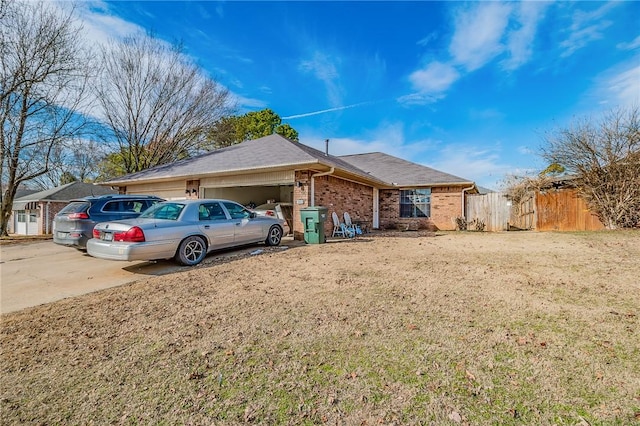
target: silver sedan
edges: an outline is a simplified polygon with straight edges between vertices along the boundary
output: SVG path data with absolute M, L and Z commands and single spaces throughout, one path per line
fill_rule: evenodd
M 199 199 L 195 200 L 169 201 L 156 204 L 134 219 L 99 223 L 95 226 L 92 239 L 87 242 L 87 253 L 92 256 L 105 259 L 130 261 L 137 260 L 153 260 L 173 258 L 179 263 L 185 265 L 195 265 L 202 261 L 207 253 L 214 250 L 262 242 L 271 246 L 279 245 L 283 236 L 284 220 L 276 218 L 258 216 L 241 205 L 233 201 L 217 199 Z

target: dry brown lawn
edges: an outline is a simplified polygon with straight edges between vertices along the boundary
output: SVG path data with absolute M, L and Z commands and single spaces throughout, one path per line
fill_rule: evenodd
M 400 424 L 628 425 L 640 422 L 640 232 L 578 233 L 445 233 L 438 235 L 408 232 L 394 235 L 378 235 L 320 245 L 293 245 L 288 249 L 266 249 L 262 254 L 221 261 L 213 254 L 200 267 L 2 316 L 1 350 L 1 424 L 306 424 L 357 425 Z

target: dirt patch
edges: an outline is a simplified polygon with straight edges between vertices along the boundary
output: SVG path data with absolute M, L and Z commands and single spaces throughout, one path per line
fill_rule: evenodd
M 2 424 L 173 423 L 206 424 L 323 424 L 633 424 L 640 415 L 640 234 L 634 232 L 568 234 L 548 233 L 420 233 L 410 232 L 369 235 L 353 240 L 266 250 L 219 262 L 212 256 L 201 266 L 1 317 Z
M 0 246 L 4 245 L 17 244 L 22 244 L 26 243 L 44 241 L 48 240 L 52 240 L 52 234 L 47 235 L 27 236 L 15 235 L 0 237 Z

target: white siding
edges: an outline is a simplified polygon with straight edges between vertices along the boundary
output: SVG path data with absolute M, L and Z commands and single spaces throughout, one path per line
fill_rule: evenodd
M 133 194 L 140 195 L 138 194 L 153 195 L 167 199 L 185 199 L 185 194 L 186 184 L 185 180 L 176 181 L 155 183 L 147 183 L 143 184 L 127 185 L 127 194 Z
M 200 178 L 199 196 L 210 198 L 227 198 L 246 203 L 250 201 L 261 203 L 263 199 L 274 199 L 281 201 L 291 202 L 291 194 L 295 176 L 295 171 L 282 171 L 278 172 L 268 172 L 214 177 Z M 126 194 L 140 194 L 155 195 L 167 199 L 186 199 L 187 180 L 193 180 L 189 177 L 183 177 L 173 181 L 150 183 L 131 184 L 126 187 Z
M 277 185 L 292 185 L 296 177 L 294 171 L 282 171 L 280 172 L 269 172 L 227 176 L 218 177 L 202 178 L 200 180 L 201 187 L 210 188 L 219 188 L 241 186 Z

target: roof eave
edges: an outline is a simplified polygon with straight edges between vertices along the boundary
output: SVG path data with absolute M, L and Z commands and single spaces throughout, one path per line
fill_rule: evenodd
M 211 177 L 226 176 L 238 174 L 243 174 L 251 172 L 263 172 L 278 171 L 296 169 L 303 167 L 312 167 L 321 164 L 317 161 L 306 162 L 290 163 L 273 166 L 242 168 L 222 170 L 213 172 L 199 173 L 188 173 L 168 175 L 155 178 L 147 178 L 114 180 L 98 183 L 99 185 L 108 186 L 119 186 L 146 183 L 154 183 L 165 182 L 183 178 L 191 180 Z
M 388 187 L 383 189 L 397 189 L 406 188 L 429 187 L 454 186 L 476 186 L 475 182 L 469 181 L 463 182 L 441 182 L 423 183 L 425 182 L 417 183 L 404 183 L 394 184 L 388 185 Z
M 178 174 L 165 176 L 154 178 L 148 178 L 117 180 L 114 180 L 98 183 L 98 185 L 109 186 L 122 186 L 146 183 L 157 183 L 170 181 L 182 178 L 192 180 L 213 177 L 220 177 L 238 174 L 290 170 L 295 170 L 307 168 L 318 168 L 320 165 L 324 172 L 335 166 L 331 164 L 317 160 L 290 163 L 273 166 L 256 167 L 231 169 L 205 173 L 193 174 Z M 373 186 L 387 185 L 387 183 L 371 176 L 364 176 L 353 173 L 340 167 L 336 167 L 337 176 L 343 176 L 362 181 Z

